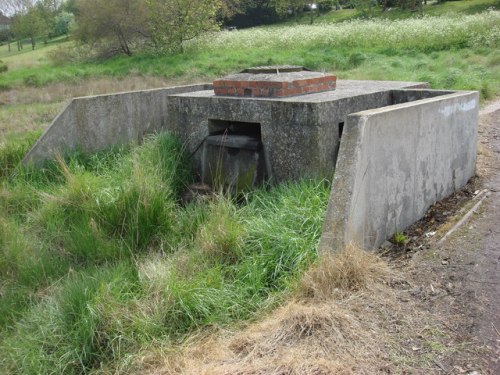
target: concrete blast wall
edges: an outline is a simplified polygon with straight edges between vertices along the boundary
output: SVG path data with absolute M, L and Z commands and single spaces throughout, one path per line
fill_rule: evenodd
M 319 251 L 340 250 L 346 243 L 354 241 L 365 248 L 375 248 L 387 238 L 421 218 L 429 206 L 466 184 L 475 172 L 478 105 L 478 92 L 452 92 L 416 89 L 423 84 L 407 82 L 347 81 L 340 80 L 335 91 L 281 99 L 235 98 L 215 96 L 211 85 L 195 85 L 74 99 L 54 121 L 25 157 L 23 162 L 38 164 L 58 153 L 79 149 L 89 153 L 105 149 L 112 145 L 140 142 L 145 135 L 165 130 L 177 134 L 193 154 L 195 169 L 201 170 L 203 159 L 202 145 L 214 124 L 230 122 L 250 125 L 260 130 L 268 179 L 275 183 L 308 175 L 329 177 L 335 169 L 332 191 Z
M 128 144 L 135 141 L 139 142 L 145 135 L 157 132 L 170 126 L 168 106 L 168 99 L 170 95 L 193 91 L 210 89 L 212 85 L 199 85 L 183 86 L 88 97 L 76 98 L 60 113 L 25 157 L 23 162 L 37 164 L 58 153 L 78 148 L 85 152 L 93 152 L 105 149 L 113 145 Z
M 446 197 L 464 185 L 475 174 L 478 106 L 478 92 L 461 92 L 357 113 L 348 116 L 341 142 L 328 210 L 320 246 L 320 252 L 334 251 L 342 248 L 351 241 L 367 249 L 376 248 L 394 233 L 402 230 L 421 218 L 432 204 Z

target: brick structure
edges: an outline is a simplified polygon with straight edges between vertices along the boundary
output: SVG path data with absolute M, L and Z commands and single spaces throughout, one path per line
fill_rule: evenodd
M 271 66 L 267 67 L 259 67 L 247 69 L 239 73 L 231 75 L 218 79 L 213 82 L 215 94 L 219 96 L 250 97 L 275 98 L 280 98 L 335 90 L 336 84 L 336 76 L 318 72 L 313 72 L 301 66 Z

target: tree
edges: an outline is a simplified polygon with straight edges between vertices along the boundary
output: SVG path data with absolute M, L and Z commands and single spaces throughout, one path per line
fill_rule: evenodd
M 150 33 L 148 27 L 149 12 L 143 0 L 77 0 L 78 13 L 76 18 L 77 26 L 75 33 L 76 37 L 84 43 L 94 46 L 99 45 L 103 53 L 109 54 L 122 53 L 129 56 L 133 54 L 134 45 L 150 38 Z
M 265 24 L 271 24 L 278 21 L 279 17 L 275 9 L 272 5 L 271 0 L 238 0 L 233 2 L 238 6 L 231 7 L 229 2 L 232 0 L 228 0 L 229 6 L 224 4 L 225 0 L 223 2 L 223 8 L 236 9 L 232 14 L 225 14 L 222 11 L 222 20 L 224 24 L 239 27 L 250 27 Z
M 8 51 L 11 52 L 11 44 L 13 36 L 14 36 L 11 30 L 9 29 L 4 29 L 0 30 L 0 43 L 6 42 L 8 45 Z
M 19 41 L 24 38 L 29 38 L 31 42 L 32 48 L 34 51 L 36 44 L 36 37 L 48 34 L 49 26 L 43 13 L 40 7 L 34 6 L 21 13 L 16 14 L 12 26 L 12 30 L 18 41 L 18 49 L 20 44 Z
M 61 6 L 61 10 L 66 12 L 74 14 L 76 16 L 77 16 L 79 12 L 78 7 L 77 0 L 65 0 Z
M 284 16 L 291 15 L 295 16 L 302 12 L 305 5 L 309 2 L 302 0 L 271 0 L 270 4 L 276 11 L 279 15 Z
M 222 4 L 220 0 L 146 0 L 150 11 L 150 22 L 153 41 L 156 47 L 177 52 L 182 52 L 184 48 L 184 42 L 190 40 L 207 31 L 218 29 L 218 25 L 216 21 L 218 13 L 222 8 Z
M 62 11 L 61 13 L 57 14 L 54 18 L 54 34 L 57 36 L 64 35 L 68 35 L 69 32 L 72 25 L 74 24 L 75 18 L 73 14 L 68 12 Z

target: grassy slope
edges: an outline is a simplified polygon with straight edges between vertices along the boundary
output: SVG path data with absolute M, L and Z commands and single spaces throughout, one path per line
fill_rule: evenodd
M 428 5 L 424 5 L 424 15 L 429 16 L 440 16 L 452 14 L 454 15 L 463 14 L 473 14 L 481 12 L 493 7 L 499 8 L 500 4 L 498 0 L 462 0 L 460 1 L 448 1 L 441 3 L 434 1 L 428 1 Z M 363 14 L 358 9 L 343 9 L 338 11 L 332 11 L 317 14 L 313 19 L 313 23 L 324 23 L 339 22 L 361 18 L 363 18 Z M 390 8 L 384 12 L 378 8 L 373 8 L 373 17 L 392 19 L 394 20 L 415 17 L 416 12 L 409 10 L 401 10 L 398 8 Z M 290 24 L 296 23 L 303 24 L 310 24 L 310 15 L 306 12 L 295 19 L 286 22 Z
M 498 95 L 500 86 L 498 65 L 499 53 L 493 48 L 498 45 L 485 46 L 485 41 L 472 40 L 467 34 L 472 32 L 463 27 L 460 42 L 454 35 L 455 29 L 442 31 L 441 42 L 430 45 L 423 34 L 414 40 L 409 35 L 404 45 L 389 46 L 383 35 L 367 44 L 356 40 L 345 40 L 341 43 L 325 43 L 313 40 L 307 45 L 300 43 L 287 45 L 285 49 L 278 44 L 272 48 L 244 48 L 246 30 L 222 36 L 224 40 L 234 40 L 230 48 L 219 43 L 216 48 L 210 48 L 211 44 L 221 38 L 217 36 L 209 38 L 202 46 L 187 46 L 187 53 L 179 55 L 157 55 L 139 54 L 131 58 L 119 57 L 103 62 L 73 63 L 55 67 L 50 66 L 44 58 L 38 57 L 31 59 L 26 58 L 29 69 L 10 63 L 10 71 L 0 77 L 0 87 L 39 86 L 62 81 L 76 84 L 80 81 L 94 77 L 122 77 L 132 73 L 170 78 L 184 78 L 206 80 L 253 65 L 292 63 L 305 65 L 313 69 L 323 69 L 335 72 L 340 78 L 353 78 L 421 80 L 429 80 L 433 87 L 440 88 L 472 89 L 481 90 L 484 98 Z M 429 14 L 445 14 L 459 8 L 461 13 L 473 13 L 486 7 L 494 6 L 495 2 L 482 0 L 445 3 L 441 5 L 428 5 Z M 333 11 L 318 18 L 318 22 L 327 22 L 356 17 L 351 9 L 339 11 Z M 259 28 L 263 30 L 274 30 L 274 36 L 267 37 L 266 42 L 271 42 L 285 31 L 279 27 Z M 322 32 L 323 26 L 319 24 L 309 30 L 304 28 L 304 38 L 308 39 L 308 34 Z M 405 17 L 411 13 L 391 11 L 392 19 Z M 428 36 L 434 35 L 433 24 L 429 23 Z M 347 35 L 354 35 L 357 30 L 346 30 Z M 400 30 L 402 39 L 407 31 Z M 70 44 L 65 44 L 60 47 L 65 50 Z M 494 31 L 489 30 L 491 35 L 496 35 Z M 393 58 L 388 62 L 388 54 Z M 493 25 L 484 25 L 493 29 Z M 293 38 L 302 38 L 299 34 Z M 365 25 L 358 25 L 362 30 Z M 457 39 L 452 41 L 447 38 Z

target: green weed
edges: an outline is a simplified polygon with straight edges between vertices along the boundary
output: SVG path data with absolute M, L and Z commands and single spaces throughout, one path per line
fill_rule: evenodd
M 405 234 L 397 231 L 393 236 L 393 241 L 396 245 L 400 246 L 404 246 L 406 244 L 407 240 L 407 238 Z

